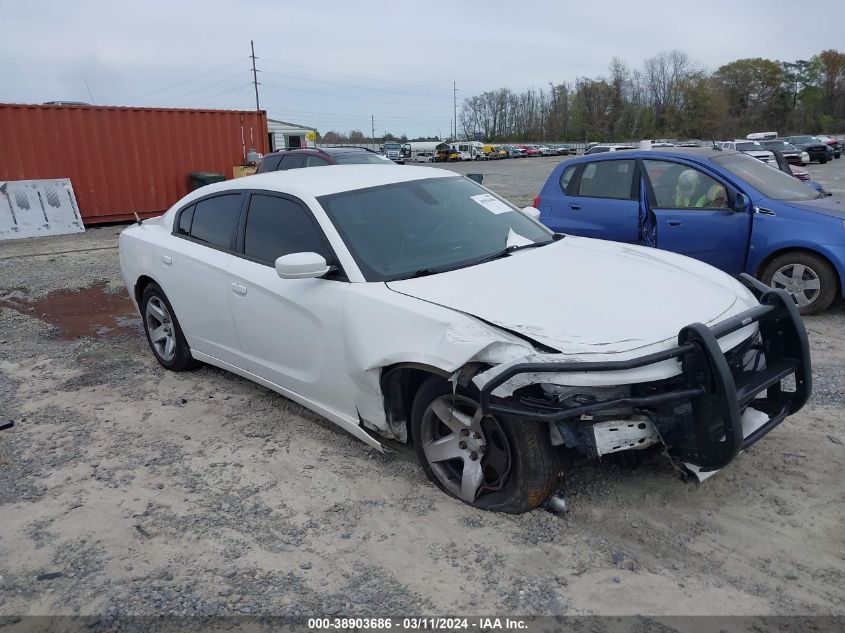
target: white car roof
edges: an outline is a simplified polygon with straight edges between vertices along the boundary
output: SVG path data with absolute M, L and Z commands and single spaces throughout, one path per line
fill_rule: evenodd
M 429 167 L 366 164 L 362 165 L 335 165 L 268 172 L 207 185 L 196 190 L 190 197 L 199 197 L 213 193 L 236 189 L 260 189 L 287 193 L 299 197 L 317 197 L 342 192 L 395 183 L 434 178 L 457 177 L 457 173 L 447 170 Z

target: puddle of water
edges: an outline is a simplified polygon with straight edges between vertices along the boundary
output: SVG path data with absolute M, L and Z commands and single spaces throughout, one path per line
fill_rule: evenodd
M 40 319 L 57 327 L 59 337 L 66 339 L 73 339 L 83 336 L 102 338 L 113 336 L 117 334 L 137 334 L 138 329 L 142 327 L 141 319 L 126 293 L 105 293 L 105 286 L 99 285 L 75 291 L 58 291 L 35 301 L 29 302 L 13 293 L 0 300 L 0 305 Z

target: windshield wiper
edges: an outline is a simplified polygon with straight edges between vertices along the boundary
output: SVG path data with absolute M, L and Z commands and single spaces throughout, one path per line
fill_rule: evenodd
M 440 273 L 444 272 L 449 269 L 429 268 L 423 268 L 406 275 L 390 280 L 395 281 L 404 280 L 422 277 Z
M 517 251 L 529 248 L 545 246 L 557 240 L 551 240 L 540 242 L 535 242 L 527 244 L 508 246 L 500 251 L 484 257 L 474 262 L 476 264 L 502 258 L 511 254 Z

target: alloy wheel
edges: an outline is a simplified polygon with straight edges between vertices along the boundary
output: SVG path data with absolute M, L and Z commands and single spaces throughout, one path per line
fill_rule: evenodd
M 498 422 L 492 417 L 482 415 L 480 405 L 471 398 L 456 394 L 449 394 L 437 398 L 431 402 L 424 413 L 421 425 L 422 448 L 425 456 L 435 476 L 450 493 L 468 503 L 474 503 L 479 496 L 502 488 L 508 478 L 511 462 L 511 454 L 507 436 Z
M 172 361 L 176 353 L 176 340 L 173 320 L 164 302 L 158 296 L 153 296 L 148 300 L 145 311 L 145 318 L 150 341 L 157 355 L 166 362 Z

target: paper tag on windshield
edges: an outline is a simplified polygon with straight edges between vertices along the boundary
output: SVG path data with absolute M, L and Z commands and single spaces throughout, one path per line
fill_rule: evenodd
M 479 194 L 479 195 L 470 196 L 474 201 L 493 213 L 498 214 L 512 211 L 514 210 L 491 194 Z

